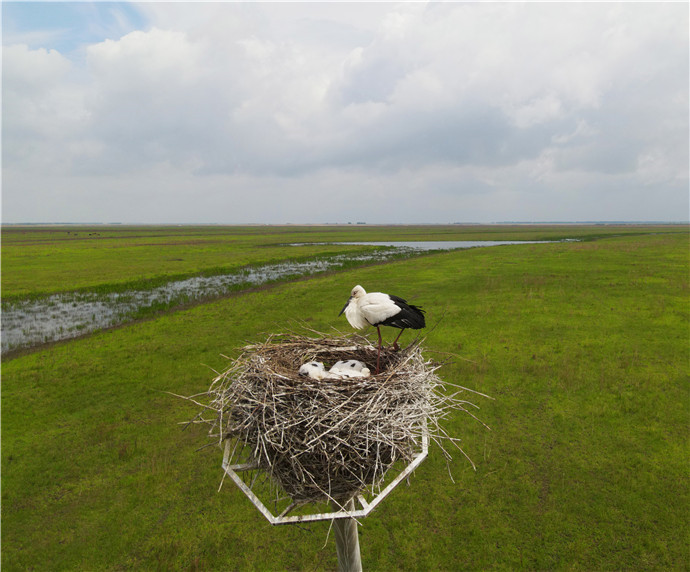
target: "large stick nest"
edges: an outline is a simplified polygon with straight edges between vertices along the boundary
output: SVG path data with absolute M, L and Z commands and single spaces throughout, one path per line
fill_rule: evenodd
M 440 445 L 442 441 L 457 442 L 446 434 L 439 423 L 452 409 L 466 411 L 467 401 L 459 399 L 462 387 L 449 394 L 436 372 L 440 365 L 424 360 L 419 342 L 399 351 L 382 349 L 380 374 L 364 378 L 328 379 L 318 380 L 298 375 L 299 365 L 316 360 L 329 366 L 340 360 L 359 360 L 375 371 L 377 349 L 361 336 L 311 338 L 298 335 L 272 336 L 263 344 L 247 346 L 227 370 L 217 376 L 206 394 L 209 402 L 204 406 L 216 412 L 216 418 L 205 421 L 211 424 L 210 434 L 222 444 L 228 439 L 234 440 L 233 463 L 248 463 L 262 471 L 297 503 L 350 498 L 366 489 L 372 491 L 380 486 L 387 471 L 398 460 L 409 462 L 420 452 L 423 432 Z

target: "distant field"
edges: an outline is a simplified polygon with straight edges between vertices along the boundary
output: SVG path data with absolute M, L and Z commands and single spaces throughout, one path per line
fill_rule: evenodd
M 401 226 L 267 226 L 169 226 L 101 226 L 83 227 L 69 225 L 47 227 L 25 226 L 2 226 L 2 298 L 18 297 L 150 280 L 169 279 L 203 273 L 229 272 L 247 264 L 261 264 L 296 257 L 304 257 L 364 249 L 360 247 L 315 244 L 296 247 L 287 245 L 293 243 L 393 240 L 554 240 L 566 238 L 579 238 L 590 240 L 601 236 L 659 232 L 684 232 L 685 226 L 644 227 L 625 225 L 582 226 L 578 225 L 510 226 L 495 225 Z
M 196 414 L 196 408 L 163 392 L 191 394 L 206 390 L 213 376 L 244 343 L 264 340 L 268 333 L 298 328 L 297 320 L 318 331 L 351 330 L 339 312 L 353 284 L 399 294 L 427 309 L 426 354 L 436 360 L 453 359 L 438 371 L 442 378 L 491 395 L 496 399 L 472 398 L 490 431 L 463 415 L 450 416 L 446 426 L 477 464 L 476 473 L 460 455 L 451 463 L 452 483 L 441 455 L 434 449 L 406 486 L 399 487 L 359 528 L 365 570 L 689 570 L 688 427 L 690 423 L 690 266 L 687 227 L 592 226 L 516 227 L 349 227 L 2 228 L 2 292 L 19 296 L 195 272 L 292 256 L 284 243 L 335 240 L 436 240 L 584 238 L 583 242 L 511 246 L 448 252 L 335 273 L 231 296 L 30 353 L 2 363 L 2 568 L 8 570 L 335 570 L 335 544 L 326 522 L 305 528 L 271 526 L 228 481 L 219 493 L 221 451 L 214 447 L 196 451 L 207 440 L 201 431 L 178 426 Z M 312 246 L 306 252 L 331 251 L 335 247 Z

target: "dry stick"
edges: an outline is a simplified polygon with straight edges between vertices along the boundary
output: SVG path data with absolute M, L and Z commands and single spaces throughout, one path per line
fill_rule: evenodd
M 199 402 L 189 397 L 178 395 L 174 393 L 167 391 L 162 390 L 162 392 L 191 402 L 201 407 L 212 410 L 217 410 L 213 407 Z

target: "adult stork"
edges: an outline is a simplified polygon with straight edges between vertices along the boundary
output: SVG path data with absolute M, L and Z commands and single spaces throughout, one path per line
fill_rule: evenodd
M 377 327 L 378 337 L 378 346 L 376 374 L 381 370 L 379 366 L 382 341 L 380 325 L 395 327 L 401 329 L 392 346 L 395 350 L 399 349 L 397 342 L 404 330 L 408 328 L 419 329 L 425 327 L 424 310 L 417 306 L 410 304 L 405 300 L 397 296 L 379 292 L 367 293 L 362 286 L 358 285 L 353 288 L 349 299 L 341 311 L 339 315 L 345 314 L 350 325 L 357 329 L 361 329 L 371 325 Z

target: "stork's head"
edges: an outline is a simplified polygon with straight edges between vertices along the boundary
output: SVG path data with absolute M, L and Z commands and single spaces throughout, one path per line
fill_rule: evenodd
M 358 285 L 357 285 L 352 289 L 351 294 L 351 298 L 357 299 L 365 295 L 367 293 L 366 292 L 362 286 Z
M 366 294 L 364 288 L 357 284 L 351 291 L 350 297 L 341 311 L 340 310 L 339 317 L 343 313 L 351 302 L 360 298 Z

